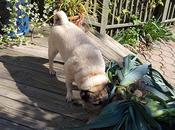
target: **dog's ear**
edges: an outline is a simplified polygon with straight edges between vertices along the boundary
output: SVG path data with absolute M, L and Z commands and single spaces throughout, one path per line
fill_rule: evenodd
M 85 101 L 86 102 L 88 102 L 90 97 L 90 95 L 88 91 L 81 90 L 80 95 L 81 99 Z

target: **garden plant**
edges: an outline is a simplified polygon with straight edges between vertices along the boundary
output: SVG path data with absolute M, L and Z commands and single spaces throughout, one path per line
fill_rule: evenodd
M 135 47 L 140 43 L 144 44 L 144 47 L 151 47 L 155 41 L 169 40 L 173 40 L 173 34 L 166 25 L 155 20 L 151 20 L 145 23 L 141 23 L 140 21 L 140 25 L 134 27 L 126 28 L 128 29 L 123 29 L 118 33 L 113 36 L 114 39 L 118 41 L 122 44 L 126 44 Z
M 122 67 L 115 61 L 112 61 L 108 63 L 106 68 L 106 72 L 113 87 L 108 103 L 102 110 L 98 116 L 91 120 L 87 124 L 75 129 L 77 130 L 101 128 L 105 128 L 108 129 L 112 127 L 112 130 L 166 130 L 164 129 L 170 130 L 174 129 L 175 123 L 175 90 L 164 78 L 157 70 L 153 69 L 150 64 L 142 64 L 136 56 L 132 55 L 129 55 L 124 58 L 124 61 Z

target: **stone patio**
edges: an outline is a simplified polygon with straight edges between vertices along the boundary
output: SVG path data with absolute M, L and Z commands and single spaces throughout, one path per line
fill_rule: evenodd
M 152 64 L 153 68 L 154 68 L 160 72 L 170 84 L 175 85 L 175 43 L 172 41 L 168 41 L 164 43 L 156 42 L 158 44 L 154 44 L 152 49 L 148 51 L 144 51 L 146 52 L 144 54 L 140 54 L 140 57 L 147 62 Z

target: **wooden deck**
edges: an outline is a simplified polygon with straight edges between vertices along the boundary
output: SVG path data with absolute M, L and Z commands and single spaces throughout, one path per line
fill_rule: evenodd
M 78 126 L 84 123 L 88 120 L 88 115 L 82 106 L 69 103 L 65 103 L 65 98 L 66 90 L 64 82 L 63 63 L 58 55 L 55 62 L 55 67 L 57 74 L 55 77 L 50 77 L 48 73 L 47 45 L 47 38 L 41 38 L 39 39 L 34 39 L 37 43 L 37 45 L 30 45 L 11 48 L 0 50 L 0 130 L 63 130 L 66 128 L 71 127 Z M 106 60 L 110 59 L 121 60 L 123 56 L 124 56 L 131 52 L 124 49 L 121 45 L 117 45 L 113 44 L 114 41 L 108 37 L 105 39 L 100 40 L 100 39 L 89 33 L 91 37 L 98 41 L 96 46 L 100 48 Z

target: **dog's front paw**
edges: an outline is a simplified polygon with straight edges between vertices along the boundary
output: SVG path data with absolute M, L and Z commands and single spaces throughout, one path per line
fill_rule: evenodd
M 52 70 L 49 70 L 49 74 L 52 76 L 55 76 L 56 75 L 56 71 Z
M 66 98 L 66 102 L 69 102 L 67 103 L 72 102 L 73 97 L 71 93 L 67 93 Z

